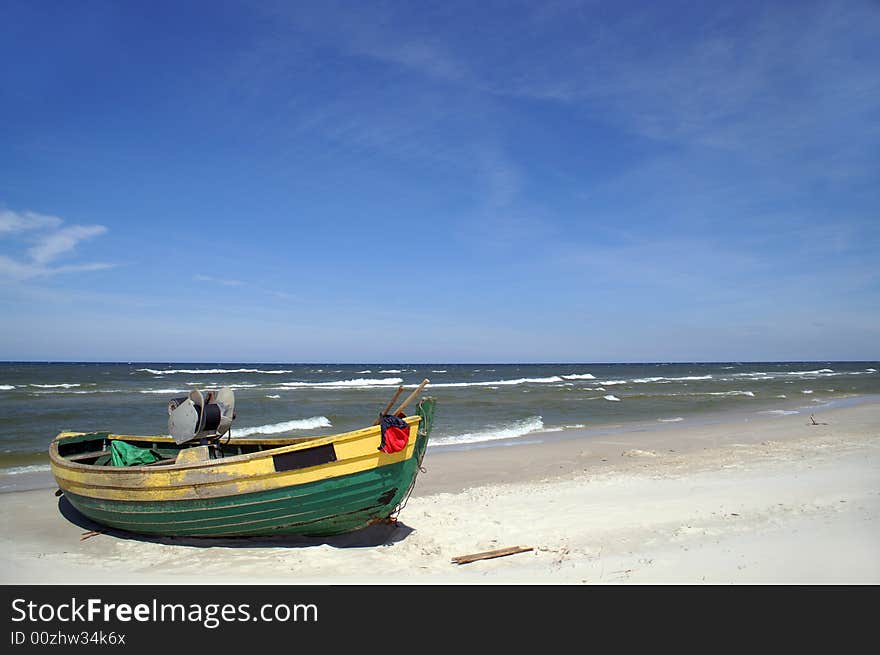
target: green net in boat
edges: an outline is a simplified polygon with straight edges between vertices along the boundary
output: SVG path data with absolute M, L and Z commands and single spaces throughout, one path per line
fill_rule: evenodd
M 119 440 L 113 440 L 110 447 L 111 453 L 111 466 L 130 466 L 148 464 L 156 461 L 161 458 L 153 450 L 138 447 Z

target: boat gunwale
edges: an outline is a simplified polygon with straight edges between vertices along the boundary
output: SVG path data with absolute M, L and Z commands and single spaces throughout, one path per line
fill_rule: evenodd
M 278 455 L 330 444 L 355 441 L 365 438 L 372 437 L 381 432 L 380 426 L 376 425 L 347 432 L 310 438 L 306 437 L 297 443 L 284 445 L 255 452 L 214 459 L 179 464 L 175 463 L 159 467 L 146 465 L 128 466 L 124 467 L 88 464 L 71 461 L 60 455 L 58 448 L 65 438 L 90 434 L 90 432 L 82 432 L 62 431 L 50 442 L 49 451 L 50 465 L 77 471 L 89 471 L 97 473 L 123 473 L 142 472 L 147 473 L 188 470 L 239 464 L 272 457 Z M 160 435 L 119 435 L 111 433 L 106 438 L 112 440 L 132 440 L 175 443 L 170 436 Z M 282 439 L 248 439 L 248 443 L 232 441 L 244 445 L 265 444 Z M 421 420 L 421 416 L 413 415 L 404 418 L 410 428 L 417 427 Z

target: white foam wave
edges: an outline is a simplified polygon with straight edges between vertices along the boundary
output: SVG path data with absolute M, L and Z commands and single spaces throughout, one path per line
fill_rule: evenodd
M 364 388 L 368 387 L 398 385 L 402 383 L 402 378 L 395 377 L 376 379 L 362 378 L 347 380 L 314 383 L 304 382 L 292 382 L 280 383 L 283 388 Z
M 247 388 L 254 388 L 260 385 L 253 383 L 232 383 L 228 384 L 214 381 L 210 382 L 198 381 L 191 381 L 185 383 L 185 384 L 202 388 L 211 387 L 224 387 L 232 389 Z
M 726 396 L 741 396 L 754 397 L 755 395 L 753 391 L 731 390 L 733 391 L 717 392 L 706 392 L 699 394 L 693 394 L 696 395 Z
M 802 393 L 805 394 L 812 394 L 813 392 L 813 390 L 809 390 L 803 390 Z
M 562 375 L 561 377 L 567 380 L 578 380 L 595 379 L 595 376 L 589 373 L 579 374 Z
M 627 380 L 607 380 L 609 381 L 605 381 L 599 382 L 603 386 L 609 386 L 627 384 Z
M 683 417 L 674 417 L 672 418 L 658 418 L 657 421 L 660 422 L 669 423 L 676 422 L 680 422 L 684 420 Z
M 491 426 L 481 431 L 436 438 L 432 438 L 429 442 L 429 446 L 455 445 L 516 438 L 534 432 L 544 430 L 543 418 L 537 415 L 505 425 L 497 426 Z
M 869 368 L 864 372 L 869 373 L 874 373 L 878 372 L 878 370 L 873 368 Z
M 233 429 L 233 438 L 239 438 L 257 434 L 269 435 L 274 434 L 279 434 L 299 430 L 306 430 L 332 426 L 329 419 L 323 416 L 318 416 L 305 419 L 296 419 L 278 423 L 252 427 Z
M 281 396 L 276 394 L 274 395 L 268 395 L 264 396 L 267 398 L 274 399 L 280 399 Z
M 82 385 L 75 383 L 64 383 L 60 384 L 31 384 L 28 386 L 39 388 L 72 388 L 79 387 Z
M 12 467 L 7 469 L 0 469 L 0 473 L 7 475 L 14 475 L 39 472 L 47 472 L 51 470 L 50 466 L 46 464 L 40 464 L 36 465 L 29 465 L 16 467 Z
M 149 373 L 157 375 L 181 373 L 188 374 L 216 374 L 239 373 L 277 374 L 288 374 L 294 372 L 291 370 L 273 370 L 251 369 L 246 368 L 234 369 L 173 369 L 159 370 L 147 368 L 141 368 L 136 371 Z
M 88 390 L 56 390 L 50 391 L 46 390 L 29 392 L 29 395 L 33 396 L 70 394 L 83 395 L 114 393 L 131 393 L 131 390 L 115 389 L 90 389 Z
M 187 393 L 189 390 L 179 389 L 154 389 L 152 390 L 140 390 L 139 393 L 146 394 L 162 394 L 183 393 Z
M 432 370 L 432 373 L 445 373 L 448 371 L 446 370 Z
M 820 376 L 824 377 L 836 375 L 847 375 L 847 372 L 836 373 L 833 369 L 817 369 L 819 370 L 797 371 L 760 371 L 731 374 L 730 378 L 743 378 L 765 380 L 781 376 L 797 377 L 810 376 Z
M 766 414 L 782 416 L 787 415 L 795 415 L 800 413 L 795 410 L 766 410 L 762 411 L 756 413 L 762 414 Z
M 713 379 L 713 375 L 705 375 L 703 376 L 686 376 L 668 377 L 660 376 L 656 377 L 640 378 L 632 380 L 633 383 L 664 383 L 680 381 L 697 381 Z
M 398 374 L 403 372 L 403 370 L 399 369 L 382 369 L 384 370 L 379 370 L 378 373 L 382 373 L 389 374 L 394 373 Z
M 558 382 L 563 382 L 562 378 L 558 376 L 552 376 L 541 378 L 523 378 L 504 380 L 477 382 L 432 383 L 431 387 L 460 387 L 483 386 L 508 386 L 524 384 L 538 384 Z
M 15 389 L 15 385 L 0 385 L 0 390 L 6 391 Z
M 603 396 L 604 399 L 608 401 L 613 401 L 620 402 L 619 398 L 611 394 Z

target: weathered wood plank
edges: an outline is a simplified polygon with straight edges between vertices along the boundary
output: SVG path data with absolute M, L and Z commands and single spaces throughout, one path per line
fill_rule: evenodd
M 82 454 L 67 456 L 65 459 L 72 462 L 76 462 L 91 459 L 96 459 L 102 456 L 111 454 L 111 450 L 103 450 L 101 451 L 84 453 Z

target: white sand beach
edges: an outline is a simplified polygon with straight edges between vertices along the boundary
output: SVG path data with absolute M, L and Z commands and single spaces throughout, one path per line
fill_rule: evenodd
M 727 422 L 626 432 L 590 438 L 588 430 L 565 440 L 447 452 L 428 452 L 414 492 L 394 525 L 381 525 L 350 535 L 321 539 L 292 538 L 203 540 L 159 539 L 101 533 L 82 539 L 94 527 L 75 517 L 54 495 L 55 487 L 2 494 L 0 584 L 98 583 L 103 584 L 566 584 L 880 584 L 880 401 L 874 399 L 853 406 L 815 412 L 815 426 L 808 415 L 731 416 Z M 451 561 L 453 557 L 510 546 L 531 547 L 522 553 L 460 565 Z

